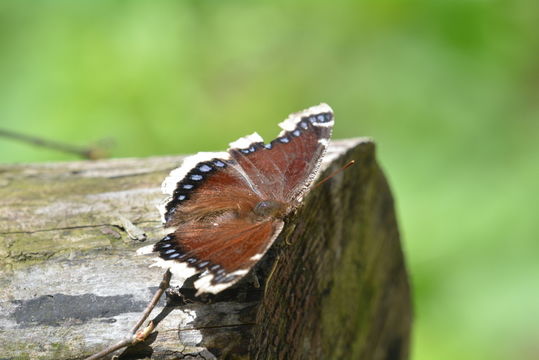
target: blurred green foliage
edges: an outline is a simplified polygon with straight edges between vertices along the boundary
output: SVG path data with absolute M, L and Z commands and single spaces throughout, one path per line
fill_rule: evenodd
M 501 1 L 475 0 L 257 1 L 37 1 L 3 0 L 0 5 L 0 128 L 83 146 L 105 138 L 115 138 L 114 157 L 141 156 L 226 149 L 228 142 L 256 130 L 268 140 L 278 133 L 277 123 L 291 112 L 325 101 L 336 111 L 335 138 L 369 135 L 377 139 L 379 159 L 390 179 L 396 197 L 404 245 L 415 291 L 415 319 L 413 360 L 490 359 L 537 359 L 539 355 L 539 236 L 537 186 L 539 182 L 539 2 L 535 0 Z M 29 146 L 0 137 L 0 162 L 21 162 L 72 160 L 73 156 Z

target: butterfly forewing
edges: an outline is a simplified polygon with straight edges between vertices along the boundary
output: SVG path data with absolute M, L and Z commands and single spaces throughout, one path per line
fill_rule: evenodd
M 244 149 L 231 149 L 231 154 L 255 185 L 259 192 L 263 194 L 268 199 L 274 199 L 283 201 L 300 200 L 300 196 L 309 185 L 317 171 L 322 157 L 327 147 L 333 124 L 333 115 L 329 110 L 320 113 L 309 115 L 303 115 L 303 113 L 294 114 L 287 120 L 291 130 L 282 132 L 280 136 L 267 145 L 256 143 Z M 319 115 L 322 121 L 317 123 Z
M 178 183 L 177 187 L 166 207 L 165 226 L 169 227 L 198 219 L 200 221 L 207 220 L 214 216 L 222 214 L 241 216 L 250 210 L 260 199 L 246 184 L 246 180 L 236 169 L 231 160 L 218 159 L 218 163 L 226 165 L 219 168 L 215 168 L 205 174 L 194 173 L 196 181 L 193 180 L 193 176 L 187 176 Z M 208 162 L 203 162 L 206 167 Z

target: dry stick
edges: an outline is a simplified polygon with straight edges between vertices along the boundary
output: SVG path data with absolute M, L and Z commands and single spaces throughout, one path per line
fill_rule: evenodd
M 264 298 L 266 298 L 269 285 L 270 282 L 275 272 L 280 259 L 280 257 L 278 254 L 277 257 L 274 263 L 270 272 L 265 281 L 264 296 Z
M 171 273 L 168 269 L 165 273 L 157 291 L 152 299 L 144 311 L 141 318 L 139 320 L 131 330 L 128 336 L 123 340 L 91 356 L 84 360 L 97 360 L 119 349 L 142 342 L 151 334 L 155 327 L 153 320 L 152 319 L 143 330 L 137 331 L 139 328 L 149 316 L 151 312 L 157 304 L 160 298 L 170 284 Z
M 98 159 L 106 157 L 106 152 L 102 148 L 96 147 L 86 148 L 54 141 L 48 140 L 3 129 L 0 129 L 0 136 L 17 140 L 34 145 L 57 150 L 63 152 L 74 154 L 87 159 Z

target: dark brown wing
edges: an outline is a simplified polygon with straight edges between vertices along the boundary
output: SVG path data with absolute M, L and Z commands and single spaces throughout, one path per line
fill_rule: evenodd
M 269 221 L 258 223 L 250 223 L 240 219 L 230 219 L 214 223 L 186 223 L 179 226 L 175 232 L 167 236 L 156 245 L 156 249 L 162 258 L 184 262 L 198 271 L 204 271 L 195 284 L 199 293 L 206 292 L 216 293 L 230 286 L 242 278 L 259 259 L 280 231 L 283 223 L 279 220 Z
M 228 159 L 211 158 L 205 161 L 200 161 L 183 176 L 180 181 L 176 181 L 175 176 L 169 176 L 165 182 L 170 181 L 175 182 L 175 186 L 170 198 L 165 206 L 164 217 L 166 227 L 176 226 L 182 223 L 197 221 L 207 221 L 221 214 L 235 215 L 239 217 L 247 215 L 261 198 L 250 186 L 249 181 L 244 176 L 234 160 Z M 192 159 L 197 161 L 212 153 L 202 153 L 186 159 L 187 163 Z M 180 170 L 186 165 L 185 161 Z
M 325 104 L 322 104 L 292 115 L 280 125 L 284 129 L 276 139 L 266 145 L 261 142 L 254 142 L 242 148 L 229 150 L 231 155 L 264 198 L 286 202 L 296 202 L 301 200 L 301 196 L 309 186 L 316 175 L 323 155 L 327 147 L 333 126 L 333 113 L 330 107 Z
M 171 195 L 163 209 L 165 226 L 173 230 L 153 247 L 158 252 L 161 258 L 184 264 L 178 277 L 185 278 L 199 272 L 203 272 L 195 284 L 199 291 L 216 293 L 233 284 L 246 274 L 259 257 L 264 253 L 282 228 L 282 221 L 275 219 L 260 220 L 253 216 L 252 209 L 262 200 L 253 188 L 235 160 L 231 158 L 228 153 L 221 153 L 221 158 L 211 157 L 216 154 L 202 153 L 186 159 L 183 165 L 168 177 L 163 186 Z M 173 181 L 173 186 L 168 185 Z

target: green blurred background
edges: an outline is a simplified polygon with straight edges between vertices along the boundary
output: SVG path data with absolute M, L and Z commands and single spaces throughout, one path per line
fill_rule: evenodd
M 414 286 L 415 322 L 412 359 L 538 359 L 539 355 L 539 229 L 537 222 L 539 169 L 539 1 L 456 0 L 308 1 L 25 1 L 0 1 L 0 128 L 79 145 L 93 144 L 105 138 L 114 139 L 113 157 L 143 156 L 226 149 L 228 142 L 256 130 L 268 140 L 278 133 L 277 123 L 289 113 L 325 101 L 334 108 L 337 120 L 334 137 L 373 136 L 378 145 L 378 155 L 395 193 L 406 255 Z M 1 163 L 73 160 L 77 157 L 0 138 Z

